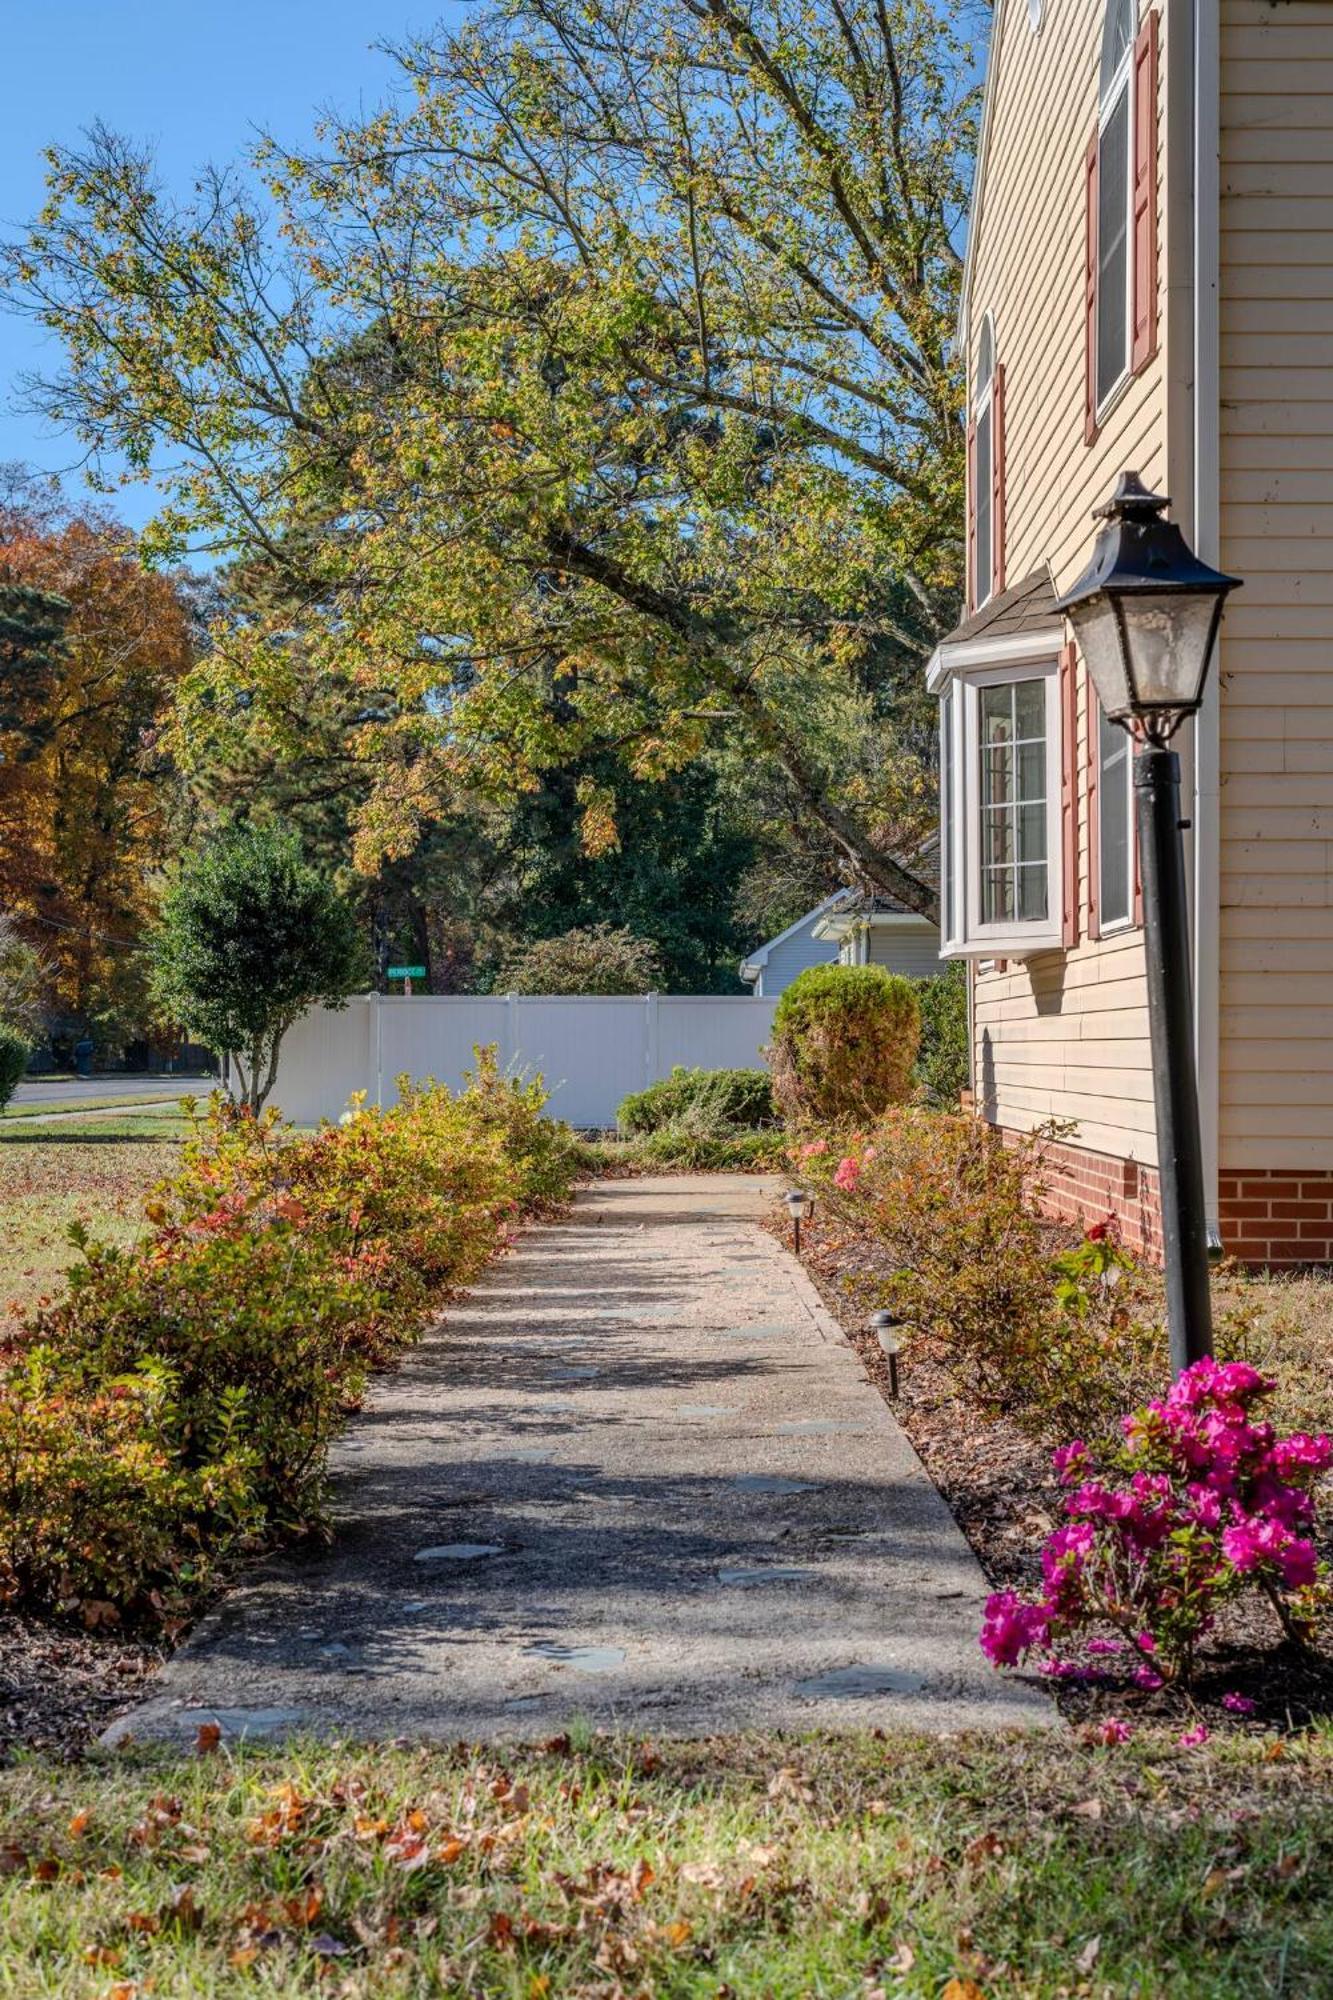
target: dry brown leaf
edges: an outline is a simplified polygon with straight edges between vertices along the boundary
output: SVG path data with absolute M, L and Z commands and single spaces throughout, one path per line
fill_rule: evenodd
M 200 1724 L 197 1730 L 195 1748 L 198 1755 L 203 1756 L 216 1753 L 220 1747 L 222 1731 L 220 1725 L 214 1721 Z
M 950 1979 L 942 1990 L 939 2000 L 985 2000 L 983 1989 L 971 1978 L 954 1976 Z
M 1099 1957 L 1101 1946 L 1101 1938 L 1097 1934 L 1090 1939 L 1076 1960 L 1077 1969 L 1083 1974 L 1090 1974 L 1094 1968 Z

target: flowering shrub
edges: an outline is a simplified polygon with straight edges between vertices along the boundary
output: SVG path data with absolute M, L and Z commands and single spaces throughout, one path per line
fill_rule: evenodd
M 518 1218 L 569 1193 L 577 1157 L 570 1134 L 542 1117 L 542 1086 L 506 1080 L 482 1051 L 463 1092 L 401 1084 L 402 1102 L 385 1112 L 356 1106 L 345 1122 L 299 1138 L 271 1112 L 258 1117 L 216 1101 L 186 1147 L 180 1172 L 145 1204 L 146 1235 L 132 1252 L 73 1235 L 84 1254 L 61 1298 L 35 1311 L 11 1334 L 0 1390 L 0 1600 L 165 1613 L 196 1595 L 220 1557 L 245 1542 L 321 1526 L 327 1443 L 362 1394 L 369 1367 L 386 1362 L 442 1296 L 473 1279 L 506 1243 Z
M 1078 1429 L 1094 1437 L 1112 1426 L 1165 1347 L 1143 1311 L 1134 1267 L 1110 1231 L 1102 1230 L 1072 1250 L 1056 1251 L 1050 1225 L 1038 1214 L 1046 1133 L 1039 1131 L 1011 1145 L 999 1144 L 984 1124 L 916 1106 L 892 1109 L 871 1127 L 832 1145 L 823 1137 L 796 1146 L 793 1156 L 803 1177 L 822 1191 L 824 1214 L 877 1247 L 876 1271 L 857 1282 L 866 1305 L 884 1305 L 936 1346 L 970 1392 L 1041 1437 L 1052 1440 Z
M 1184 1372 L 1165 1395 L 1123 1419 L 1120 1447 L 1100 1463 L 1081 1439 L 1056 1451 L 1053 1461 L 1065 1489 L 1065 1523 L 1050 1536 L 1042 1553 L 1044 1593 L 1032 1601 L 1004 1591 L 988 1599 L 980 1644 L 995 1665 L 1014 1665 L 1034 1651 L 1044 1656 L 1044 1672 L 1088 1678 L 1099 1672 L 1065 1656 L 1072 1643 L 1089 1656 L 1120 1655 L 1141 1688 L 1188 1680 L 1199 1641 L 1212 1627 L 1222 1606 L 1249 1590 L 1266 1597 L 1288 1637 L 1307 1642 L 1328 1587 L 1315 1547 L 1315 1483 L 1333 1460 L 1333 1439 L 1301 1433 L 1280 1436 L 1254 1412 L 1275 1385 L 1246 1362 L 1219 1363 L 1209 1358 Z

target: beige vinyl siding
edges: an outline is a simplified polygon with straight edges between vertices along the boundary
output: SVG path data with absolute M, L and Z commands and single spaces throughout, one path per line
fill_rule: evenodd
M 1153 486 L 1170 491 L 1165 388 L 1170 359 L 1165 151 L 1171 12 L 1159 6 L 1158 351 L 1151 365 L 1120 392 L 1091 447 L 1084 442 L 1084 360 L 1085 152 L 1096 121 L 1104 0 L 1063 0 L 1047 7 L 1039 35 L 1029 29 L 1026 0 L 1001 0 L 996 8 L 994 93 L 969 296 L 969 378 L 984 313 L 995 321 L 997 356 L 1006 369 L 1006 577 L 1011 584 L 1048 561 L 1060 588 L 1072 581 L 1089 557 L 1094 529 L 1092 514 L 1122 469 L 1133 467 Z M 1133 930 L 976 974 L 974 1018 L 977 1102 L 984 1115 L 1007 1128 L 1028 1128 L 1052 1118 L 1077 1121 L 1076 1142 L 1098 1151 L 1155 1165 L 1156 1154 L 1141 936 Z M 1080 939 L 1085 930 L 1089 837 L 1086 796 L 1079 799 Z M 1080 792 L 1087 739 L 1086 690 L 1079 675 Z M 1175 337 L 1189 346 L 1189 327 Z
M 1222 0 L 1221 207 L 1221 561 L 1246 583 L 1227 614 L 1222 654 L 1221 1065 L 1220 1154 L 1226 1167 L 1333 1168 L 1333 0 L 1310 0 L 1274 9 L 1264 0 Z

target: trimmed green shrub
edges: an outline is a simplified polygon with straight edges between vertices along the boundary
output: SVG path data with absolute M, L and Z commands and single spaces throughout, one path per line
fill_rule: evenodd
M 5 1108 L 26 1071 L 30 1052 L 27 1040 L 15 1029 L 0 1022 L 0 1113 Z
M 529 995 L 637 995 L 659 989 L 664 979 L 660 952 L 654 941 L 605 922 L 527 943 L 508 958 L 500 971 L 500 990 Z
M 677 1065 L 669 1077 L 623 1099 L 617 1114 L 618 1130 L 627 1135 L 654 1133 L 693 1112 L 705 1112 L 710 1127 L 720 1134 L 735 1129 L 755 1129 L 772 1123 L 777 1119 L 768 1072 L 757 1069 L 692 1069 Z
M 921 1039 L 914 1077 L 929 1105 L 944 1110 L 957 1110 L 960 1095 L 970 1081 L 968 1034 L 967 969 L 963 962 L 954 961 L 938 974 L 918 981 L 916 988 L 921 1017 Z
M 799 1127 L 815 1123 L 841 1127 L 872 1119 L 909 1096 L 920 1039 L 921 1019 L 915 982 L 877 967 L 827 965 L 806 969 L 782 994 L 776 1010 L 768 1055 L 774 1099 L 789 1123 Z

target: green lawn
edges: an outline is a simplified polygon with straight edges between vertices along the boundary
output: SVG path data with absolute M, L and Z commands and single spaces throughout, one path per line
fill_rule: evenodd
M 69 1117 L 49 1126 L 0 1121 L 0 1287 L 0 1312 L 12 1299 L 27 1303 L 53 1290 L 76 1255 L 66 1235 L 70 1223 L 81 1218 L 94 1232 L 123 1243 L 133 1241 L 140 1226 L 142 1201 L 149 1188 L 171 1169 L 188 1126 L 172 1107 L 154 1113 L 147 1110 L 119 1117 Z
M 0 1777 L 0 1994 L 78 1996 L 301 1995 L 659 1996 L 969 2000 L 982 1996 L 1209 1997 L 1333 1992 L 1333 1745 L 1325 1736 L 1284 1743 L 1241 1738 L 1184 1751 L 1167 1735 L 1109 1751 L 1066 1740 L 862 1738 L 753 1740 L 660 1748 L 589 1744 L 510 1752 L 300 1747 L 182 1757 L 131 1751 L 76 1767 L 25 1764 Z

